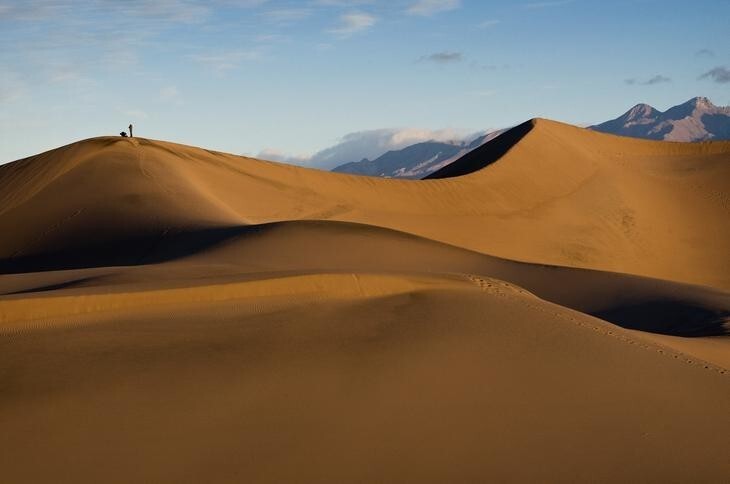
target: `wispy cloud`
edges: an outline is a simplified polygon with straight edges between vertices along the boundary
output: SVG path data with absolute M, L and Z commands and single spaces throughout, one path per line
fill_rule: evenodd
M 72 81 L 78 81 L 83 78 L 82 68 L 69 62 L 59 61 L 51 61 L 44 66 L 43 70 L 45 74 L 45 78 L 52 82 L 58 83 Z
M 0 20 L 7 21 L 37 21 L 66 15 L 72 10 L 72 6 L 65 2 L 53 0 L 40 0 L 32 2 L 8 2 L 0 5 Z
M 131 121 L 135 121 L 143 119 L 148 119 L 149 117 L 148 113 L 140 109 L 134 108 L 118 108 L 117 111 L 122 114 L 130 118 Z
M 717 83 L 723 84 L 730 83 L 730 69 L 726 67 L 722 66 L 718 66 L 701 75 L 698 79 L 710 79 Z
M 634 78 L 624 79 L 625 84 L 630 85 L 654 85 L 671 82 L 671 78 L 667 77 L 663 75 L 658 74 L 644 81 Z
M 269 0 L 216 0 L 216 4 L 217 3 L 234 7 L 245 8 L 251 8 L 259 6 L 265 4 L 269 2 Z
M 5 71 L 0 78 L 0 103 L 11 102 L 19 99 L 28 93 L 29 89 L 27 84 L 20 76 L 13 72 Z
M 276 161 L 290 164 L 301 165 L 309 165 L 312 157 L 311 155 L 303 154 L 292 154 L 276 148 L 265 148 L 255 155 L 256 158 L 266 160 Z
M 715 56 L 715 52 L 710 49 L 704 48 L 695 52 L 695 56 L 698 57 L 707 57 L 714 58 Z
M 344 136 L 334 145 L 319 151 L 311 155 L 290 155 L 279 150 L 270 148 L 260 152 L 256 157 L 325 169 L 330 169 L 345 163 L 366 159 L 374 159 L 390 150 L 398 150 L 419 142 L 432 141 L 456 142 L 469 141 L 478 136 L 467 130 L 451 129 L 434 130 L 410 127 L 412 128 L 390 128 L 360 131 L 351 133 Z
M 16 57 L 35 89 L 40 85 L 51 83 L 76 83 L 98 78 L 100 73 L 130 72 L 140 66 L 139 59 L 151 45 L 164 50 L 164 45 L 153 43 L 179 24 L 200 29 L 210 19 L 213 3 L 196 0 L 131 0 L 127 1 L 93 0 L 74 2 L 67 0 L 0 0 L 0 28 L 14 44 L 0 54 L 4 58 L 0 63 L 6 62 L 8 58 Z
M 375 3 L 375 0 L 314 0 L 314 4 L 316 5 L 334 7 L 351 7 L 361 5 L 366 5 Z
M 268 44 L 282 41 L 286 39 L 286 37 L 280 34 L 261 34 L 254 36 L 253 41 L 260 44 Z
M 190 56 L 191 59 L 212 69 L 218 72 L 224 72 L 238 67 L 242 62 L 260 59 L 261 55 L 259 51 L 253 50 L 248 51 L 235 51 L 211 54 L 197 54 Z
M 546 1 L 531 2 L 524 5 L 524 9 L 541 9 L 545 8 L 556 7 L 566 5 L 574 2 L 574 0 L 550 0 Z
M 651 78 L 645 81 L 643 84 L 648 85 L 652 85 L 666 83 L 671 82 L 671 78 L 661 75 L 656 75 Z
M 347 37 L 370 28 L 376 24 L 377 18 L 370 14 L 362 12 L 350 12 L 340 16 L 338 26 L 329 30 L 329 32 L 343 37 Z
M 159 99 L 164 102 L 172 104 L 182 104 L 182 98 L 181 93 L 178 88 L 174 85 L 169 85 L 161 88 L 159 92 Z
M 478 28 L 483 29 L 487 29 L 495 26 L 499 24 L 501 20 L 491 19 L 489 20 L 485 20 L 481 22 L 477 25 Z
M 448 63 L 452 63 L 461 62 L 464 57 L 462 53 L 454 51 L 442 51 L 423 56 L 417 60 L 420 62 L 431 62 L 444 64 Z
M 211 12 L 209 7 L 203 3 L 193 1 L 179 0 L 165 0 L 161 1 L 144 0 L 135 2 L 113 2 L 113 9 L 122 14 L 142 18 L 160 19 L 165 21 L 191 24 L 204 22 Z
M 440 12 L 455 10 L 461 6 L 461 0 L 417 0 L 410 5 L 406 10 L 407 13 L 411 15 L 430 16 Z
M 498 65 L 497 64 L 483 63 L 476 60 L 472 60 L 469 64 L 469 67 L 473 70 L 477 70 L 494 71 L 498 69 L 502 69 L 506 70 L 510 68 L 510 65 L 506 64 Z
M 312 14 L 312 10 L 308 8 L 277 8 L 263 11 L 261 15 L 269 21 L 278 24 L 291 24 L 302 20 L 308 17 Z
M 131 17 L 162 20 L 169 22 L 198 23 L 205 20 L 211 11 L 209 2 L 203 2 L 195 0 L 140 0 L 120 2 L 105 0 L 91 0 L 84 2 L 71 2 L 67 0 L 35 0 L 33 1 L 12 1 L 3 3 L 0 7 L 0 20 L 23 21 L 31 21 L 56 20 L 70 17 L 78 19 L 85 17 L 106 14 L 113 20 L 117 20 L 121 17 Z

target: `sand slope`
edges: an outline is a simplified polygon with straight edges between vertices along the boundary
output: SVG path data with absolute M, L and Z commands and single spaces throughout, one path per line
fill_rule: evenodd
M 326 173 L 145 139 L 95 138 L 0 167 L 0 449 L 3 482 L 403 482 L 566 481 L 719 482 L 730 474 L 730 418 L 730 304 L 728 203 L 730 172 L 729 143 L 686 145 L 621 139 L 539 119 L 521 126 L 425 181 L 385 180 Z
M 312 303 L 303 299 L 269 310 L 265 307 L 185 304 L 172 311 L 128 311 L 123 318 L 95 318 L 92 329 L 77 320 L 75 326 L 21 334 L 3 340 L 4 384 L 0 441 L 4 476 L 12 482 L 147 481 L 161 482 L 326 481 L 581 480 L 713 481 L 729 472 L 726 410 L 730 404 L 727 375 L 604 324 L 518 294 L 495 294 L 455 283 L 452 288 L 427 289 L 381 297 Z
M 507 153 L 486 168 L 462 177 L 424 181 L 388 180 L 336 174 L 227 155 L 169 143 L 141 139 L 99 138 L 81 142 L 32 158 L 0 167 L 0 226 L 14 229 L 0 240 L 0 267 L 27 269 L 22 257 L 103 244 L 123 238 L 159 237 L 179 229 L 309 219 L 349 221 L 396 229 L 488 254 L 516 260 L 613 271 L 730 289 L 730 223 L 730 142 L 683 144 L 621 138 L 544 120 L 530 121 L 529 130 L 519 127 L 469 154 L 467 161 L 479 168 L 505 149 L 489 147 L 509 140 Z
M 687 336 L 719 335 L 730 332 L 730 294 L 708 288 L 614 273 L 523 263 L 501 259 L 388 229 L 350 223 L 317 221 L 299 221 L 220 229 L 204 229 L 169 235 L 151 248 L 139 265 L 39 272 L 4 276 L 0 281 L 0 295 L 5 295 L 0 321 L 21 321 L 34 318 L 36 313 L 46 314 L 48 304 L 69 315 L 74 314 L 73 306 L 62 299 L 68 296 L 88 298 L 95 294 L 104 295 L 115 292 L 130 292 L 149 301 L 152 290 L 199 286 L 216 286 L 295 275 L 315 275 L 321 273 L 379 273 L 489 277 L 509 282 L 545 300 L 602 318 L 621 326 L 664 334 Z M 267 291 L 257 291 L 256 296 L 264 295 Z

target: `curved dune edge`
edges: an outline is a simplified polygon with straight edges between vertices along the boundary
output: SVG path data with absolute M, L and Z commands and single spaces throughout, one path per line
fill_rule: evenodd
M 96 324 L 0 336 L 4 361 L 18 369 L 4 381 L 6 398 L 0 399 L 0 463 L 5 477 L 13 482 L 148 481 L 162 482 L 235 480 L 243 474 L 250 481 L 340 482 L 361 479 L 386 481 L 505 480 L 591 480 L 606 482 L 639 477 L 646 480 L 687 479 L 711 480 L 728 472 L 724 440 L 730 428 L 725 417 L 730 400 L 725 371 L 605 323 L 519 293 L 492 293 L 466 281 L 451 286 L 365 298 L 335 298 L 319 304 L 292 304 L 266 312 L 231 301 L 214 305 L 187 305 L 173 313 L 163 308 L 106 315 Z
M 727 334 L 727 320 L 730 313 L 730 295 L 704 288 L 629 276 L 576 269 L 533 265 L 498 259 L 391 230 L 349 223 L 300 221 L 188 234 L 157 245 L 160 255 L 178 254 L 175 259 L 143 265 L 23 274 L 0 278 L 0 332 L 12 333 L 45 330 L 75 324 L 94 324 L 95 319 L 117 318 L 157 309 L 175 314 L 184 313 L 186 307 L 210 307 L 233 302 L 271 311 L 307 302 L 328 306 L 342 300 L 353 300 L 439 289 L 474 291 L 478 287 L 490 294 L 514 293 L 528 295 L 526 289 L 538 297 L 585 315 L 592 315 L 629 329 L 640 329 L 654 342 L 686 352 L 693 360 L 704 361 L 726 368 L 729 362 L 723 355 L 730 349 L 727 339 L 695 338 L 693 343 L 678 346 L 677 339 L 661 334 L 692 336 Z M 606 332 L 625 335 L 616 326 Z M 150 253 L 150 263 L 159 256 Z M 662 333 L 653 336 L 643 331 Z
M 7 331 L 32 321 L 53 319 L 92 313 L 114 311 L 118 314 L 148 307 L 182 304 L 200 304 L 209 305 L 234 300 L 244 302 L 276 299 L 289 300 L 329 300 L 378 297 L 426 289 L 442 289 L 462 286 L 465 279 L 418 275 L 403 276 L 388 274 L 355 274 L 320 273 L 282 276 L 245 281 L 165 289 L 142 290 L 130 292 L 87 293 L 82 295 L 52 296 L 38 296 L 29 298 L 4 300 L 0 302 L 0 331 Z
M 102 286 L 105 292 L 85 291 L 83 295 L 34 296 L 0 301 L 0 335 L 50 330 L 64 327 L 103 323 L 131 317 L 138 318 L 146 314 L 161 315 L 231 305 L 246 314 L 253 310 L 258 315 L 262 312 L 290 310 L 313 304 L 330 305 L 340 302 L 370 301 L 375 305 L 380 298 L 423 292 L 467 291 L 473 293 L 482 293 L 489 298 L 525 298 L 524 305 L 554 318 L 642 348 L 679 359 L 689 364 L 724 374 L 730 369 L 730 363 L 723 351 L 730 349 L 730 344 L 721 345 L 707 360 L 703 360 L 706 343 L 684 344 L 676 338 L 660 335 L 649 335 L 642 331 L 625 330 L 585 314 L 540 299 L 526 290 L 501 280 L 472 274 L 386 274 L 364 273 L 319 273 L 309 274 L 268 275 L 246 281 L 149 290 L 145 289 L 129 292 L 120 291 L 106 292 L 112 288 Z
M 206 292 L 203 287 L 221 285 L 235 291 L 238 285 L 292 275 L 334 273 L 374 273 L 445 279 L 461 278 L 465 274 L 507 281 L 548 301 L 592 315 L 624 327 L 664 334 L 686 336 L 707 336 L 728 334 L 730 318 L 730 295 L 712 289 L 620 274 L 521 263 L 492 257 L 395 231 L 366 225 L 336 222 L 299 221 L 263 225 L 204 230 L 167 236 L 164 241 L 158 241 L 139 265 L 10 275 L 0 279 L 0 310 L 6 300 L 8 308 L 34 309 L 36 300 L 57 297 L 74 297 L 59 300 L 73 302 L 73 307 L 95 306 L 97 294 L 134 292 L 136 301 L 155 300 L 159 291 L 173 289 Z M 308 282 L 291 282 L 293 294 L 311 287 Z M 251 296 L 265 296 L 263 290 L 253 292 Z M 151 294 L 148 298 L 138 295 L 146 291 Z
M 457 160 L 447 165 L 423 178 L 425 180 L 451 178 L 467 175 L 484 169 L 504 156 L 511 149 L 525 137 L 529 134 L 532 129 L 537 125 L 538 120 L 533 119 L 525 122 L 503 133 L 488 143 L 468 153 Z
M 113 258 L 120 240 L 154 240 L 190 228 L 221 227 L 292 220 L 334 220 L 380 226 L 512 260 L 602 270 L 730 289 L 730 226 L 726 223 L 730 212 L 730 142 L 688 144 L 625 139 L 545 120 L 532 120 L 530 130 L 500 155 L 490 142 L 469 154 L 476 166 L 487 166 L 464 176 L 420 181 L 388 180 L 331 173 L 251 159 L 166 142 L 141 139 L 100 138 L 88 140 L 0 167 L 0 196 L 2 200 L 1 226 L 15 228 L 0 239 L 0 272 L 58 269 L 56 253 L 82 252 L 108 244 L 109 252 L 89 255 L 82 264 L 111 265 L 93 261 Z
M 0 467 L 7 482 L 718 482 L 728 475 L 730 340 L 726 334 L 730 316 L 729 143 L 674 144 L 625 140 L 537 119 L 512 142 L 480 148 L 459 176 L 421 181 L 385 180 L 326 173 L 146 139 L 97 138 L 0 167 L 0 227 L 11 227 L 0 239 Z

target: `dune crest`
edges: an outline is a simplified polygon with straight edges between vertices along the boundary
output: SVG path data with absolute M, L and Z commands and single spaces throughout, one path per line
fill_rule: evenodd
M 717 481 L 729 475 L 730 384 L 730 142 L 686 144 L 623 139 L 538 118 L 514 128 L 424 180 L 388 180 L 324 172 L 141 138 L 95 137 L 0 167 L 0 465 L 7 482 L 274 482 Z
M 490 166 L 466 176 L 422 181 L 384 180 L 331 173 L 234 156 L 163 142 L 142 139 L 98 138 L 0 167 L 0 185 L 7 207 L 0 216 L 0 224 L 16 229 L 0 241 L 0 266 L 10 271 L 15 262 L 53 252 L 82 250 L 124 238 L 152 238 L 193 227 L 255 224 L 289 220 L 331 220 L 362 223 L 406 232 L 491 255 L 522 261 L 613 271 L 730 289 L 729 226 L 730 202 L 730 142 L 682 143 L 657 142 L 616 137 L 545 120 L 534 120 L 506 133 L 467 155 L 469 165 L 483 161 Z M 518 140 L 496 161 L 492 143 L 504 148 L 504 140 Z

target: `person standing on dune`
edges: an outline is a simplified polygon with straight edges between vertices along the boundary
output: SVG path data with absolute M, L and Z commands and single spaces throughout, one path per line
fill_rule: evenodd
M 130 122 L 129 129 L 129 137 L 133 137 L 133 126 Z

